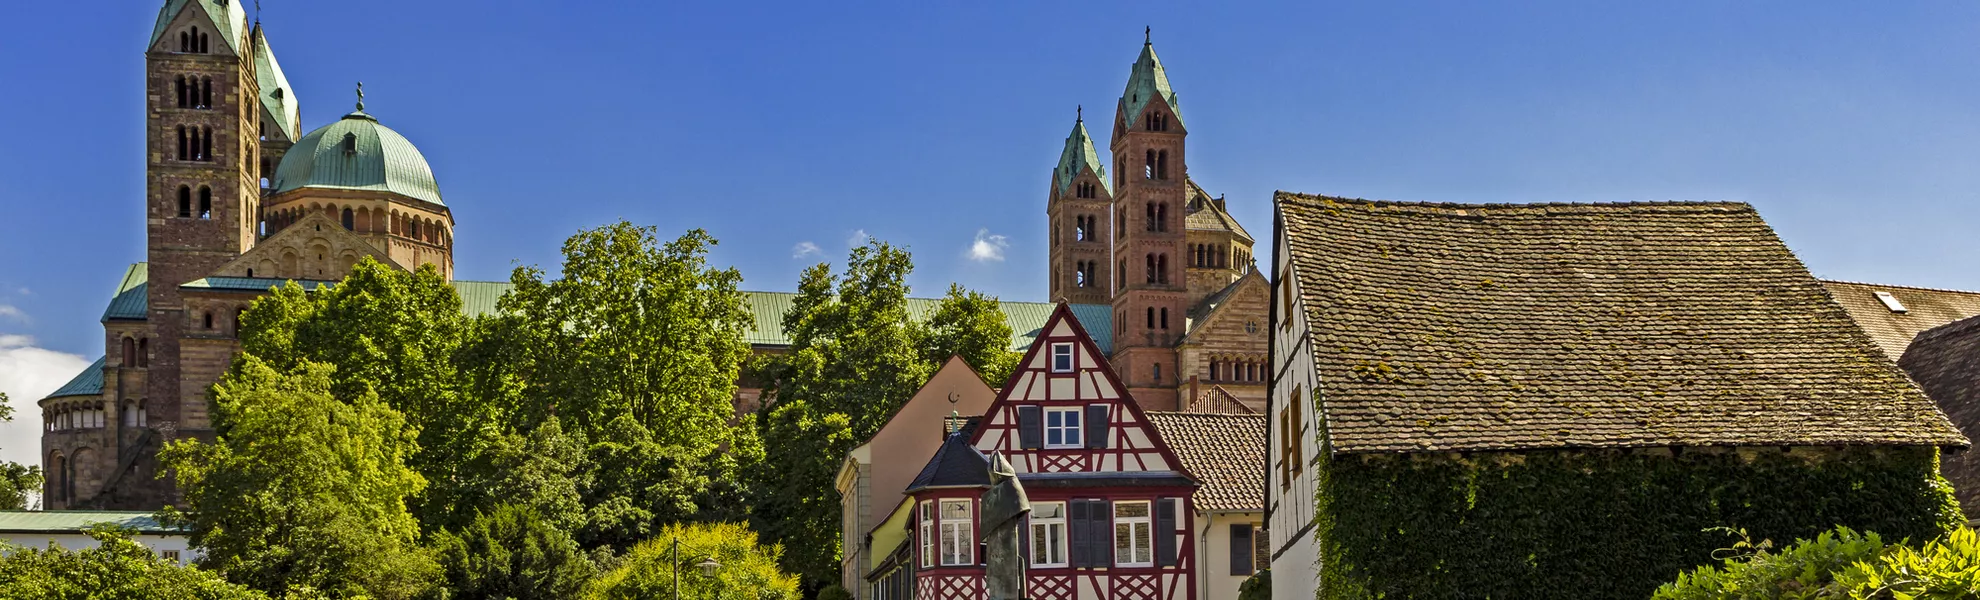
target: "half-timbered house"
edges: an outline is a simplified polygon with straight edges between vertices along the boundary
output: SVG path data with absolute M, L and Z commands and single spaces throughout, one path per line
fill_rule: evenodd
M 967 600 L 984 597 L 978 498 L 988 486 L 989 455 L 1000 452 L 1012 463 L 1028 493 L 1033 511 L 1023 529 L 1028 597 L 1037 600 L 1196 600 L 1196 524 L 1192 495 L 1197 485 L 1113 372 L 1106 358 L 1066 306 L 1059 306 L 985 414 L 953 433 L 907 489 L 908 499 L 884 525 L 908 527 L 902 564 L 894 571 L 875 574 L 874 584 L 896 590 L 910 577 L 915 600 Z

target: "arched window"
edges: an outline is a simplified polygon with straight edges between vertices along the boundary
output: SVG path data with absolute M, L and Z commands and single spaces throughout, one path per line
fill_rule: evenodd
M 420 239 L 420 233 L 419 220 L 415 219 L 411 219 L 409 225 L 410 225 L 408 237 L 415 239 Z
M 199 91 L 195 108 L 202 109 L 210 109 L 212 106 L 212 83 L 210 77 L 201 77 L 199 83 Z
M 179 35 L 179 52 L 190 52 L 192 47 L 190 39 L 190 32 L 186 32 L 182 31 Z
M 177 136 L 177 152 L 176 156 L 178 160 L 189 160 L 190 156 L 190 151 L 188 132 L 184 126 L 179 126 L 176 128 Z
M 139 338 L 137 352 L 137 365 L 140 367 L 148 367 L 148 338 Z
M 198 218 L 203 219 L 210 219 L 212 215 L 212 193 L 210 188 L 206 186 L 202 186 L 199 191 L 199 205 Z
M 211 330 L 214 328 L 214 318 L 212 313 L 210 311 L 203 313 L 203 323 L 204 329 Z
M 1160 384 L 1162 379 L 1160 363 L 1154 363 L 1151 369 L 1152 377 L 1155 384 Z
M 134 339 L 129 337 L 124 337 L 122 340 L 122 357 L 121 366 L 130 367 L 136 365 L 136 343 Z
M 1158 283 L 1166 284 L 1169 283 L 1169 278 L 1166 259 L 1166 254 L 1159 254 L 1155 256 L 1156 262 L 1156 268 Z
M 1146 317 L 1147 327 L 1151 329 L 1155 328 L 1156 324 L 1155 308 L 1149 307 L 1145 309 L 1146 311 Z
M 1166 307 L 1160 308 L 1160 329 L 1167 331 L 1169 328 L 1169 313 Z
M 1156 174 L 1155 179 L 1164 180 L 1168 180 L 1167 157 L 1167 150 L 1162 150 L 1157 153 L 1156 167 L 1155 170 Z
M 200 147 L 200 160 L 205 161 L 211 161 L 213 158 L 213 150 L 212 131 L 210 127 L 201 127 L 202 133 Z
M 1157 283 L 1158 276 L 1156 270 L 1156 256 L 1152 253 L 1145 256 L 1146 278 L 1148 284 Z
M 185 76 L 181 75 L 175 78 L 174 87 L 177 102 L 176 103 L 176 108 L 187 108 L 189 105 L 189 93 Z
M 344 207 L 341 213 L 341 222 L 343 227 L 347 230 L 355 230 L 355 215 L 353 210 L 348 207 Z
M 178 189 L 177 197 L 178 203 L 177 217 L 186 218 L 191 217 L 192 211 L 191 189 L 187 186 L 182 185 Z
M 1155 150 L 1151 149 L 1146 151 L 1145 155 L 1144 172 L 1144 179 L 1156 179 L 1157 155 Z

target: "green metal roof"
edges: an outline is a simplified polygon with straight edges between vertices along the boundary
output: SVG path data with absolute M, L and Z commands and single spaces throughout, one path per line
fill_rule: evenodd
M 147 318 L 147 293 L 148 263 L 141 262 L 130 265 L 113 294 L 113 297 L 101 320 L 106 322 L 113 320 L 143 320 Z
M 386 191 L 441 205 L 441 195 L 428 162 L 414 145 L 400 134 L 381 124 L 373 117 L 360 110 L 305 135 L 283 157 L 272 183 L 275 195 L 300 188 L 319 188 Z
M 238 54 L 240 41 L 247 28 L 246 12 L 237 0 L 167 0 L 161 8 L 146 48 L 155 46 L 169 25 L 187 5 L 197 2 L 212 18 L 212 23 L 217 31 L 213 37 L 219 38 Z
M 786 292 L 743 291 L 745 308 L 751 311 L 755 324 L 744 337 L 749 344 L 761 346 L 789 346 L 790 339 L 781 328 L 783 316 L 789 309 L 798 294 Z M 1027 349 L 1051 315 L 1054 304 L 1042 302 L 1017 302 L 1005 301 L 1000 303 L 1007 322 L 1013 329 L 1012 350 Z M 452 281 L 453 285 L 461 297 L 465 314 L 477 316 L 494 312 L 497 301 L 514 286 L 509 282 L 487 281 Z M 1097 304 L 1072 304 L 1071 309 L 1079 322 L 1087 329 L 1103 352 L 1111 352 L 1112 311 L 1110 306 Z M 209 277 L 185 284 L 181 288 L 259 292 L 283 284 L 288 280 L 269 278 Z M 940 300 L 931 298 L 909 298 L 908 309 L 911 317 L 920 320 L 928 318 L 938 308 Z M 141 318 L 145 313 L 143 286 L 140 282 L 133 297 L 136 305 L 128 309 Z M 136 263 L 127 273 L 126 284 L 132 274 L 143 277 L 146 263 Z M 296 281 L 308 290 L 335 283 L 322 281 Z M 113 304 L 114 311 L 125 297 L 121 294 Z
M 1054 170 L 1055 184 L 1059 193 L 1064 195 L 1082 169 L 1094 173 L 1102 185 L 1111 191 L 1110 183 L 1090 135 L 1080 118 L 1068 137 L 1058 165 Z
M 253 50 L 255 61 L 256 75 L 265 120 L 275 125 L 284 140 L 292 141 L 297 139 L 300 126 L 299 103 L 293 87 L 289 83 L 263 33 L 258 25 L 253 32 Z
M 107 357 L 101 357 L 61 387 L 46 396 L 46 398 L 81 396 L 96 396 L 101 395 L 104 381 L 103 369 L 106 363 Z
M 1150 43 L 1146 43 L 1132 68 L 1131 75 L 1121 99 L 1123 119 L 1130 125 L 1136 124 L 1147 104 L 1159 94 L 1174 112 L 1175 123 L 1179 126 L 1183 123 L 1177 98 L 1170 85 L 1165 72 Z
M 78 533 L 95 524 L 108 523 L 131 528 L 145 534 L 162 535 L 181 535 L 186 533 L 185 529 L 169 527 L 160 524 L 153 513 L 130 511 L 98 511 L 76 510 L 46 511 L 11 511 L 0 511 L 0 532 L 19 533 Z

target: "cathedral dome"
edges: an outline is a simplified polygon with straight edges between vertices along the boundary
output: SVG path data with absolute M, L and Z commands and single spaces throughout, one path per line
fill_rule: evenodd
M 307 134 L 285 153 L 271 183 L 275 194 L 306 188 L 386 191 L 444 206 L 430 166 L 418 149 L 402 135 L 383 125 L 360 109 Z

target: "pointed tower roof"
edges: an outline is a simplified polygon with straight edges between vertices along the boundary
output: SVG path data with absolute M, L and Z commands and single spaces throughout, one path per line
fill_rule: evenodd
M 252 43 L 261 102 L 264 110 L 263 119 L 275 125 L 284 140 L 291 141 L 298 139 L 300 122 L 299 113 L 299 102 L 264 35 L 261 27 L 257 24 L 253 29 Z
M 1065 194 L 1081 171 L 1090 171 L 1099 179 L 1102 186 L 1109 186 L 1105 168 L 1101 161 L 1091 136 L 1083 125 L 1083 117 L 1076 120 L 1074 128 L 1066 139 L 1065 146 L 1058 164 L 1054 171 L 1054 183 L 1059 193 Z
M 197 4 L 210 18 L 214 26 L 218 31 L 218 37 L 237 53 L 242 35 L 249 28 L 246 12 L 238 0 L 166 0 L 161 8 L 150 37 L 146 47 L 149 48 L 157 44 L 167 28 L 178 15 L 191 4 Z
M 1151 42 L 1145 41 L 1141 52 L 1132 68 L 1131 75 L 1121 98 L 1122 118 L 1130 123 L 1136 122 L 1147 104 L 1158 95 L 1166 102 L 1175 113 L 1175 121 L 1178 126 L 1183 124 L 1177 97 L 1170 85 L 1165 70 L 1156 55 Z

